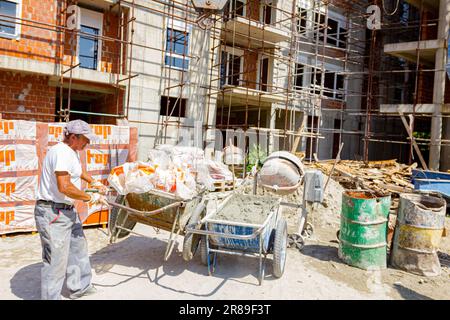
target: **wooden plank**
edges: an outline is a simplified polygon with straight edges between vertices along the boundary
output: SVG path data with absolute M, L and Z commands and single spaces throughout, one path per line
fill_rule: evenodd
M 403 186 L 413 189 L 414 187 L 414 185 L 406 181 L 405 181 L 402 179 L 395 177 L 395 175 L 392 175 L 390 178 L 396 183 L 402 186 Z
M 294 143 L 291 150 L 291 153 L 295 153 L 298 147 L 301 138 L 300 134 L 301 135 L 304 129 L 305 125 L 305 121 L 306 117 L 303 117 L 301 126 L 299 128 L 297 132 L 298 136 L 295 137 Z
M 369 161 L 368 164 L 370 167 L 377 168 L 381 168 L 389 166 L 396 166 L 397 164 L 397 163 L 396 159 L 391 159 L 391 160 L 373 161 Z
M 340 154 L 342 150 L 344 143 L 343 141 L 340 146 L 334 163 L 328 176 L 328 178 L 326 182 L 324 187 L 323 192 L 325 194 L 326 189 L 333 173 L 337 163 L 340 159 Z
M 427 164 L 426 163 L 418 146 L 413 136 L 405 117 L 403 113 L 399 111 L 400 117 L 408 134 L 410 138 L 414 148 L 418 156 L 423 168 L 426 170 L 428 170 Z
M 396 185 L 384 183 L 378 183 L 378 187 L 379 186 L 382 188 L 394 193 L 406 193 L 412 191 L 410 188 L 401 187 Z

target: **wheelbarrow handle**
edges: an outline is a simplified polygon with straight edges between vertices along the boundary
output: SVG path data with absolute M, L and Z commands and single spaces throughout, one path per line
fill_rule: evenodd
M 173 203 L 161 208 L 151 211 L 142 211 L 131 208 L 114 202 L 107 201 L 109 205 L 131 212 L 136 214 L 145 216 L 146 217 L 152 216 L 163 212 L 173 208 L 182 207 L 184 204 L 184 202 L 180 201 Z
M 264 225 L 253 233 L 249 235 L 234 235 L 232 234 L 222 233 L 206 230 L 194 229 L 188 226 L 185 229 L 186 232 L 189 233 L 204 235 L 209 235 L 235 239 L 245 240 L 252 239 L 259 235 L 262 231 L 264 229 L 265 225 Z

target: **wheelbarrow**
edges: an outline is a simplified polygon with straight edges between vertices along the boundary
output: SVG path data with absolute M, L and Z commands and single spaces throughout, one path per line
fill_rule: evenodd
M 273 197 L 249 195 L 238 195 L 233 193 L 222 201 L 218 206 L 197 223 L 197 226 L 201 226 L 204 228 L 195 228 L 190 225 L 185 229 L 189 233 L 203 235 L 200 244 L 200 250 L 202 263 L 208 267 L 208 271 L 211 276 L 214 271 L 217 259 L 217 254 L 227 254 L 259 258 L 259 268 L 258 281 L 261 286 L 264 277 L 265 263 L 268 254 L 273 254 L 273 268 L 274 276 L 278 278 L 283 275 L 286 261 L 287 233 L 287 225 L 286 221 L 282 216 L 280 203 L 282 199 Z M 262 223 L 246 223 L 234 221 L 220 217 L 221 212 L 232 202 L 234 197 L 245 197 L 245 203 L 257 201 L 269 201 L 272 205 L 270 211 Z
M 114 202 L 108 202 L 112 207 L 109 217 L 108 223 L 110 234 L 110 242 L 113 243 L 120 239 L 124 238 L 131 233 L 146 236 L 132 230 L 138 222 L 162 230 L 170 232 L 167 245 L 164 256 L 164 261 L 167 261 L 170 256 L 173 249 L 175 240 L 178 235 L 185 235 L 185 228 L 187 224 L 195 224 L 203 217 L 206 203 L 202 200 L 203 190 L 197 196 L 188 200 L 181 199 L 170 193 L 157 190 L 152 190 L 143 194 L 131 193 L 127 195 L 119 195 Z M 199 244 L 200 236 L 191 234 L 184 239 L 183 248 L 183 258 L 188 261 L 192 259 Z

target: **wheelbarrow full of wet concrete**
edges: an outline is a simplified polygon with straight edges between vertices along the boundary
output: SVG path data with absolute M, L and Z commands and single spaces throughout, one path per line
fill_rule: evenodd
M 113 243 L 119 239 L 124 238 L 131 233 L 142 235 L 132 230 L 136 224 L 140 223 L 151 226 L 158 230 L 164 230 L 170 232 L 168 242 L 164 256 L 164 261 L 167 261 L 170 256 L 173 249 L 176 236 L 181 235 L 185 235 L 183 246 L 183 259 L 187 261 L 191 260 L 199 244 L 200 236 L 192 234 L 186 235 L 185 230 L 186 225 L 191 224 L 195 224 L 205 215 L 205 204 L 203 200 L 203 190 L 194 198 L 187 200 L 177 198 L 174 194 L 158 190 L 152 190 L 143 194 L 132 193 L 125 195 L 119 195 L 114 202 L 109 202 L 112 208 L 109 217 L 110 242 Z
M 280 203 L 281 199 L 277 197 L 267 196 L 247 195 L 233 193 L 220 202 L 212 202 L 212 208 L 208 205 L 208 211 L 205 217 L 195 227 L 188 225 L 185 232 L 202 235 L 200 242 L 200 250 L 202 263 L 207 265 L 210 276 L 214 272 L 218 254 L 225 254 L 254 257 L 259 258 L 259 284 L 261 284 L 264 276 L 265 262 L 268 254 L 273 254 L 273 268 L 274 276 L 278 278 L 283 275 L 286 259 L 287 237 L 287 222 L 282 216 Z

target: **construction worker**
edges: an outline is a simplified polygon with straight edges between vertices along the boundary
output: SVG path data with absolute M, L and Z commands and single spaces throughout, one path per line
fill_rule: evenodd
M 91 283 L 92 276 L 87 247 L 87 242 L 83 232 L 81 221 L 74 207 L 75 200 L 80 200 L 92 205 L 97 204 L 107 204 L 105 196 L 107 189 L 101 182 L 95 180 L 83 171 L 78 152 L 84 149 L 95 136 L 86 122 L 79 120 L 67 122 L 64 132 L 64 141 L 52 146 L 48 151 L 44 160 L 43 164 L 38 193 L 38 199 L 35 209 L 35 217 L 37 229 L 40 235 L 42 247 L 43 266 L 41 272 L 41 299 L 61 299 L 61 290 L 67 273 L 66 285 L 70 292 L 70 298 L 74 299 L 95 293 L 96 289 Z M 88 182 L 92 187 L 97 189 L 99 193 L 86 193 L 81 190 L 81 180 Z

